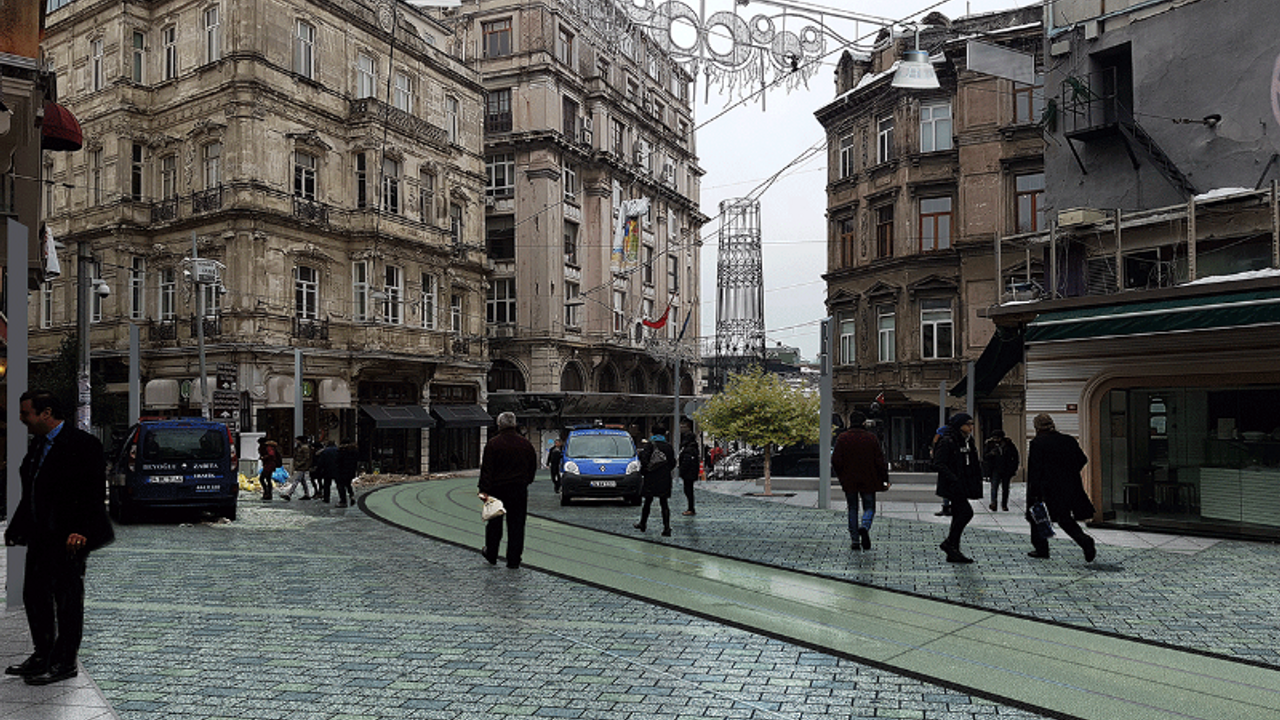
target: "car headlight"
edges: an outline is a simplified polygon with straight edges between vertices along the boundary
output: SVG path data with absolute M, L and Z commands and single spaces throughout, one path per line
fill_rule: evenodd
M 640 463 L 638 459 L 632 459 L 628 464 L 626 468 L 626 473 L 631 474 L 640 472 Z
M 580 474 L 579 469 L 575 461 L 566 461 L 563 465 L 563 471 L 567 473 Z

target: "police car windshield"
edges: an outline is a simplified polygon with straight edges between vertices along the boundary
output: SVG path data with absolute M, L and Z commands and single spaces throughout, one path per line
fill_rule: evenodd
M 197 460 L 212 461 L 221 460 L 226 452 L 226 434 L 215 429 L 197 428 L 156 428 L 147 433 L 143 446 L 143 460 L 152 461 Z
M 617 459 L 630 458 L 635 455 L 634 445 L 628 435 L 575 435 L 570 437 L 566 449 L 566 456 L 577 458 L 613 458 Z

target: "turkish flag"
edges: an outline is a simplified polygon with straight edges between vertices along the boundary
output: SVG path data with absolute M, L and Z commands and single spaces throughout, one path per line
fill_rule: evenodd
M 659 319 L 652 321 L 646 319 L 642 319 L 642 323 L 647 327 L 654 329 L 661 329 L 667 322 L 671 307 L 670 303 L 667 308 Z

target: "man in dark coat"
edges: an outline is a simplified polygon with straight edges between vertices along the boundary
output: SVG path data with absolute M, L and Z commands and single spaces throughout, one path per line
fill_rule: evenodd
M 1042 413 L 1033 419 L 1036 435 L 1029 445 L 1027 472 L 1027 506 L 1045 502 L 1050 519 L 1082 548 L 1086 562 L 1092 562 L 1096 556 L 1096 542 L 1079 526 L 1078 521 L 1092 519 L 1095 509 L 1083 486 L 1081 472 L 1088 459 L 1075 439 L 1058 432 L 1050 415 Z M 1028 556 L 1047 559 L 1050 555 L 1048 540 L 1037 531 L 1037 526 L 1032 523 L 1031 539 L 1034 549 Z
M 875 494 L 889 488 L 887 462 L 878 438 L 865 429 L 865 414 L 855 411 L 850 414 L 850 427 L 838 436 L 831 458 L 831 466 L 845 495 L 848 508 L 848 525 L 852 549 L 870 550 L 871 545 L 869 534 L 875 512 Z M 862 506 L 862 515 L 858 514 L 859 500 Z
M 338 501 L 334 507 L 341 508 L 347 507 L 349 503 L 354 506 L 354 492 L 352 486 L 354 479 L 358 473 L 359 459 L 359 448 L 353 440 L 346 438 L 338 449 L 335 459 L 335 473 L 334 477 L 338 495 Z
M 337 476 L 338 449 L 335 442 L 331 440 L 315 456 L 315 464 L 313 474 L 313 479 L 316 484 L 316 490 L 323 502 L 327 504 L 330 500 L 331 487 Z
M 114 533 L 105 509 L 105 459 L 102 444 L 92 435 L 64 422 L 61 403 L 48 391 L 33 390 L 20 396 L 20 419 L 34 437 L 20 468 L 22 496 L 4 536 L 6 545 L 27 545 L 24 573 L 23 600 L 35 652 L 22 663 L 6 667 L 5 674 L 22 676 L 28 685 L 45 685 L 77 676 L 77 656 L 83 634 L 84 584 L 88 553 L 113 541 Z
M 498 414 L 496 421 L 499 433 L 487 442 L 482 455 L 478 487 L 481 499 L 496 498 L 503 503 L 505 514 L 488 520 L 485 527 L 485 546 L 480 550 L 490 565 L 497 564 L 498 549 L 502 539 L 504 517 L 508 533 L 506 561 L 508 568 L 516 569 L 521 565 L 528 503 L 528 487 L 534 480 L 539 464 L 538 453 L 531 443 L 517 432 L 517 418 L 511 411 Z
M 648 440 L 643 442 L 637 454 L 641 465 L 643 503 L 640 521 L 633 526 L 642 532 L 646 530 L 652 502 L 655 497 L 659 500 L 664 528 L 661 534 L 665 537 L 671 536 L 669 499 L 672 489 L 672 472 L 676 465 L 676 454 L 674 449 L 665 437 L 666 427 L 660 424 L 654 427 L 654 433 Z
M 1017 448 L 1001 429 L 994 430 L 984 445 L 983 463 L 991 484 L 991 501 L 988 509 L 994 512 L 997 508 L 998 491 L 1002 489 L 1001 508 L 1008 512 L 1008 499 L 1011 479 L 1019 467 L 1020 459 Z
M 938 475 L 936 494 L 950 501 L 952 519 L 948 536 L 939 546 L 946 554 L 947 562 L 970 564 L 973 560 L 961 553 L 960 542 L 963 531 L 975 514 L 969 500 L 983 498 L 981 460 L 973 438 L 974 424 L 973 417 L 965 413 L 957 413 L 948 422 L 946 431 L 935 446 L 934 463 Z
M 700 475 L 701 465 L 697 438 L 692 425 L 681 422 L 681 447 L 678 459 L 678 471 L 683 483 L 684 493 L 686 498 L 687 508 L 682 515 L 689 516 L 696 515 L 694 492 L 694 487 Z

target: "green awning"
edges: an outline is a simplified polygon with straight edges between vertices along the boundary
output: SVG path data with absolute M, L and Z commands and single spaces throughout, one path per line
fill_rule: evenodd
M 1048 312 L 1040 315 L 1027 326 L 1026 343 L 1032 343 L 1091 338 L 1171 333 L 1234 327 L 1280 324 L 1280 289 L 1276 289 L 1110 305 L 1104 307 Z
M 974 366 L 974 384 L 975 396 L 982 397 L 988 396 L 1006 375 L 1024 359 L 1024 330 L 1020 328 L 998 328 Z M 950 395 L 957 397 L 966 396 L 970 379 L 967 375 L 950 390 Z

